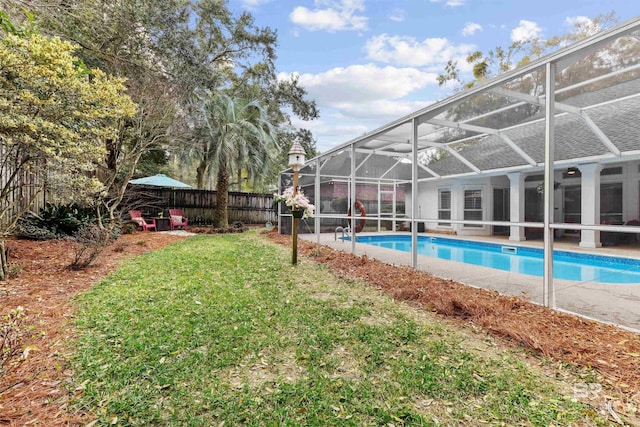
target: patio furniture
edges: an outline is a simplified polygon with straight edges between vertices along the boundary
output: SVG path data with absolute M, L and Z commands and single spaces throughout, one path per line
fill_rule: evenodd
M 154 217 L 153 220 L 155 221 L 156 227 L 156 231 L 167 231 L 172 230 L 171 223 L 171 219 L 166 217 Z
M 137 210 L 130 210 L 129 215 L 131 216 L 131 220 L 141 227 L 143 231 L 147 231 L 151 229 L 156 230 L 156 225 L 155 220 L 152 219 L 150 223 L 146 222 L 141 213 L 141 211 Z
M 187 230 L 188 218 L 183 216 L 182 210 L 178 209 L 169 209 L 170 217 L 170 227 L 172 231 L 177 227 L 181 227 L 185 230 Z

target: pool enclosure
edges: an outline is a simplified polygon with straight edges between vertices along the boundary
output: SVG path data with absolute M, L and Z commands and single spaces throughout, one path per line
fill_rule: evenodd
M 299 186 L 317 207 L 317 216 L 299 223 L 299 233 L 315 233 L 318 242 L 326 232 L 332 237 L 350 224 L 363 233 L 404 231 L 411 233 L 415 245 L 418 233 L 441 233 L 466 237 L 500 237 L 511 244 L 538 239 L 545 244 L 545 275 L 540 284 L 542 303 L 556 307 L 552 253 L 555 241 L 574 242 L 577 249 L 595 251 L 604 246 L 627 247 L 629 257 L 640 257 L 636 244 L 639 237 L 640 199 L 640 19 L 635 19 L 602 32 L 396 120 L 308 161 L 299 176 Z M 281 233 L 291 232 L 290 213 L 281 207 L 279 226 Z M 280 190 L 292 185 L 292 170 L 287 170 L 280 175 Z M 413 249 L 408 264 L 419 268 L 418 253 Z M 355 254 L 358 243 L 355 238 L 348 243 Z

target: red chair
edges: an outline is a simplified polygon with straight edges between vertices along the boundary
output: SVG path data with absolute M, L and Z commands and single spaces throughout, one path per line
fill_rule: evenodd
M 169 209 L 170 219 L 170 228 L 172 231 L 176 227 L 183 227 L 184 230 L 187 230 L 188 218 L 184 217 L 182 213 L 182 210 L 178 209 Z
M 141 227 L 143 231 L 147 231 L 151 229 L 156 230 L 156 224 L 154 219 L 149 220 L 152 222 L 147 223 L 139 210 L 130 210 L 129 215 L 131 216 L 131 220 Z

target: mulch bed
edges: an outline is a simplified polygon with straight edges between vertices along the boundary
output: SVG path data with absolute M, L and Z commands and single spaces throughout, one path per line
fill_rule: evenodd
M 84 425 L 95 419 L 90 414 L 70 413 L 67 407 L 70 396 L 67 385 L 73 373 L 67 368 L 68 344 L 73 335 L 72 319 L 74 309 L 71 301 L 73 297 L 88 290 L 115 268 L 118 262 L 145 252 L 155 250 L 185 237 L 159 233 L 148 232 L 124 235 L 100 255 L 95 264 L 82 271 L 74 271 L 68 268 L 74 256 L 73 242 L 65 241 L 49 241 L 7 240 L 10 251 L 10 264 L 21 266 L 17 277 L 0 283 L 0 316 L 4 317 L 10 310 L 22 306 L 27 312 L 29 324 L 33 328 L 27 341 L 32 348 L 26 360 L 5 367 L 7 372 L 0 376 L 0 426 L 18 426 L 29 425 L 52 426 Z
M 543 356 L 584 367 L 595 368 L 604 378 L 606 388 L 623 396 L 636 406 L 640 405 L 640 335 L 622 329 L 553 310 L 528 302 L 521 297 L 502 296 L 493 291 L 474 288 L 450 280 L 439 278 L 411 268 L 394 266 L 362 256 L 357 256 L 307 241 L 298 240 L 299 254 L 324 264 L 338 276 L 361 279 L 397 299 L 414 302 L 424 308 L 451 319 L 456 319 L 475 326 L 510 344 L 530 349 Z M 284 245 L 291 245 L 291 236 L 269 233 L 269 238 Z

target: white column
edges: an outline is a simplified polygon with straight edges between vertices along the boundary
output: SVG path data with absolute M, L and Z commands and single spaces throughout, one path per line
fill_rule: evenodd
M 356 245 L 357 233 L 355 232 L 356 226 L 356 214 L 354 205 L 357 199 L 356 190 L 357 190 L 356 175 L 356 148 L 355 143 L 351 143 L 350 174 L 350 187 L 351 187 L 349 192 L 351 196 L 349 200 L 349 206 L 352 213 L 351 224 L 351 244 L 352 254 L 356 254 Z
M 464 194 L 462 190 L 462 186 L 460 182 L 454 181 L 451 185 L 450 189 L 451 193 L 451 220 L 464 220 Z M 463 234 L 463 225 L 458 223 L 459 224 L 452 224 L 452 229 L 458 234 Z
M 596 163 L 592 163 L 578 166 L 582 175 L 581 182 L 581 224 L 586 225 L 596 225 L 600 224 L 600 177 L 601 165 Z M 601 246 L 600 237 L 600 231 L 590 230 L 581 230 L 580 247 L 595 248 Z
M 320 173 L 321 165 L 320 158 L 315 159 L 315 167 L 316 175 L 315 173 L 314 191 L 315 197 L 316 215 L 314 215 L 314 225 L 316 236 L 316 242 L 320 245 L 320 234 L 321 224 L 319 215 L 320 213 L 322 201 L 321 196 Z
M 412 253 L 412 266 L 414 269 L 418 269 L 417 244 L 417 224 L 416 219 L 418 215 L 418 185 L 417 181 L 418 173 L 418 164 L 417 160 L 418 148 L 418 122 L 417 118 L 413 118 L 412 123 L 412 180 L 411 203 L 412 209 L 411 213 Z
M 545 111 L 545 152 L 544 175 L 544 266 L 543 289 L 543 299 L 544 305 L 551 308 L 555 308 L 555 288 L 553 276 L 553 254 L 554 234 L 551 228 L 554 218 L 554 197 L 553 193 L 554 183 L 555 134 L 555 86 L 557 67 L 556 63 L 550 62 L 546 64 L 545 89 L 546 100 Z
M 525 176 L 521 173 L 509 173 L 507 175 L 510 181 L 510 222 L 524 222 L 525 218 Z M 522 241 L 526 240 L 524 227 L 511 226 L 509 240 L 514 241 Z

